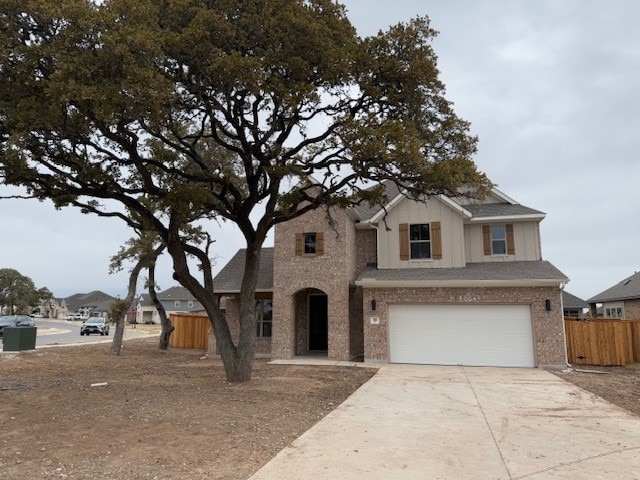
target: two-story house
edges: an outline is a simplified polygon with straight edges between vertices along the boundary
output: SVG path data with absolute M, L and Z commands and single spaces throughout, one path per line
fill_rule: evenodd
M 167 314 L 181 312 L 191 312 L 204 309 L 201 304 L 186 288 L 179 286 L 174 286 L 157 294 L 159 300 Z M 151 299 L 148 293 L 143 293 L 139 297 L 135 307 L 135 323 L 143 324 L 160 324 L 160 316 Z
M 389 203 L 384 208 L 361 206 L 344 210 L 333 209 L 330 223 L 321 209 L 275 227 L 274 247 L 263 249 L 256 299 L 258 306 L 256 350 L 260 353 L 270 353 L 273 359 L 286 359 L 311 353 L 326 355 L 328 359 L 427 364 L 505 366 L 566 366 L 561 291 L 569 278 L 542 258 L 539 224 L 546 214 L 521 205 L 495 188 L 483 202 L 472 203 L 463 199 L 434 196 L 421 203 L 405 198 L 392 183 L 387 184 Z M 214 292 L 226 300 L 227 317 L 232 331 L 237 330 L 238 306 L 235 297 L 239 292 L 245 252 L 241 249 L 214 279 Z

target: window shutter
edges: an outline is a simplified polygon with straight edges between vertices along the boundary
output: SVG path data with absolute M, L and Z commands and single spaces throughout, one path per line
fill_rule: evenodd
M 324 241 L 323 232 L 317 232 L 316 235 L 316 255 L 323 255 L 324 253 Z
M 442 253 L 441 230 L 441 222 L 431 222 L 431 231 L 432 255 L 432 259 L 438 260 L 442 258 Z
M 515 248 L 514 235 L 513 224 L 506 224 L 506 238 L 507 254 L 511 255 L 515 255 Z
M 482 227 L 483 245 L 484 255 L 491 255 L 492 251 L 491 242 L 490 225 L 483 225 Z
M 404 223 L 399 225 L 399 235 L 400 257 L 400 261 L 409 261 L 409 245 L 408 224 Z
M 301 233 L 296 233 L 295 240 L 295 255 L 297 256 L 301 256 L 303 252 L 303 234 Z

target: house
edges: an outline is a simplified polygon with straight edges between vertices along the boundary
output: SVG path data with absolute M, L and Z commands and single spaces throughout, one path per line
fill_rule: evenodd
M 94 291 L 87 293 L 78 293 L 64 299 L 64 303 L 67 311 L 63 314 L 74 312 L 87 317 L 92 316 L 101 316 L 108 317 L 112 305 L 116 298 L 101 291 Z M 61 309 L 58 316 L 64 311 Z
M 566 359 L 561 292 L 569 278 L 542 258 L 539 225 L 546 214 L 522 205 L 496 189 L 481 203 L 438 195 L 419 202 L 407 198 L 391 183 L 386 184 L 388 204 L 381 208 L 364 205 L 347 209 L 332 209 L 330 223 L 325 211 L 317 210 L 276 226 L 273 246 L 262 251 L 256 299 L 258 307 L 256 352 L 269 353 L 273 359 L 289 359 L 300 355 L 319 354 L 336 361 L 357 360 L 400 363 L 509 366 L 566 366 Z M 226 315 L 233 334 L 237 335 L 239 314 L 237 296 L 240 291 L 245 251 L 240 249 L 214 279 L 214 294 L 226 298 Z
M 167 314 L 179 312 L 190 312 L 203 309 L 202 305 L 195 298 L 186 288 L 179 286 L 174 286 L 157 294 L 159 300 L 163 306 Z M 148 293 L 141 294 L 135 307 L 135 323 L 160 324 L 160 317 Z
M 640 319 L 640 273 L 637 272 L 632 275 L 624 279 L 615 285 L 592 297 L 587 300 L 593 316 L 602 316 L 610 318 L 633 319 Z M 601 304 L 601 308 L 600 313 L 598 313 L 598 304 Z
M 589 306 L 586 302 L 578 297 L 573 295 L 567 291 L 563 290 L 562 294 L 563 308 L 563 313 L 565 317 L 584 318 L 589 307 Z

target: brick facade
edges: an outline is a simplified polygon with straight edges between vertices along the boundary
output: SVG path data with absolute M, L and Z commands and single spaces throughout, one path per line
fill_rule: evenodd
M 640 299 L 634 299 L 632 300 L 625 300 L 624 303 L 625 319 L 640 319 Z
M 330 223 L 324 210 L 311 211 L 299 218 L 277 225 L 275 230 L 273 283 L 274 295 L 274 309 L 272 357 L 286 359 L 308 352 L 307 311 L 308 294 L 324 293 L 328 298 L 328 358 L 339 360 L 349 360 L 360 352 L 351 352 L 352 348 L 358 349 L 357 343 L 352 345 L 350 332 L 355 328 L 352 324 L 356 312 L 350 306 L 350 289 L 356 279 L 356 232 L 353 221 L 345 210 L 332 209 Z M 322 255 L 296 255 L 296 233 L 323 233 L 324 251 Z
M 557 367 L 566 365 L 565 339 L 560 289 L 554 287 L 505 287 L 501 288 L 365 288 L 363 296 L 365 355 L 365 361 L 389 361 L 388 328 L 388 305 L 393 304 L 523 304 L 530 305 L 533 324 L 536 362 L 537 366 L 552 366 Z M 373 316 L 380 318 L 380 324 L 371 325 L 368 319 Z M 551 311 L 546 312 L 545 299 L 551 299 Z M 371 302 L 376 299 L 376 311 L 371 311 Z

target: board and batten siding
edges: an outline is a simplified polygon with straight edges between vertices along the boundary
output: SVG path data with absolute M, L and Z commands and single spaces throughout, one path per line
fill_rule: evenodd
M 380 221 L 378 225 L 378 268 L 386 269 L 395 268 L 441 268 L 464 267 L 464 228 L 461 216 L 437 198 L 431 198 L 425 203 L 404 199 L 387 214 L 385 221 Z M 400 260 L 399 224 L 422 224 L 440 222 L 441 233 L 442 259 L 418 260 Z
M 536 222 L 507 222 L 513 224 L 515 254 L 511 255 L 485 255 L 483 249 L 483 239 L 482 224 L 468 224 L 464 226 L 464 234 L 466 258 L 467 263 L 493 262 L 506 261 L 536 261 L 541 260 L 541 253 L 539 229 L 539 224 Z

